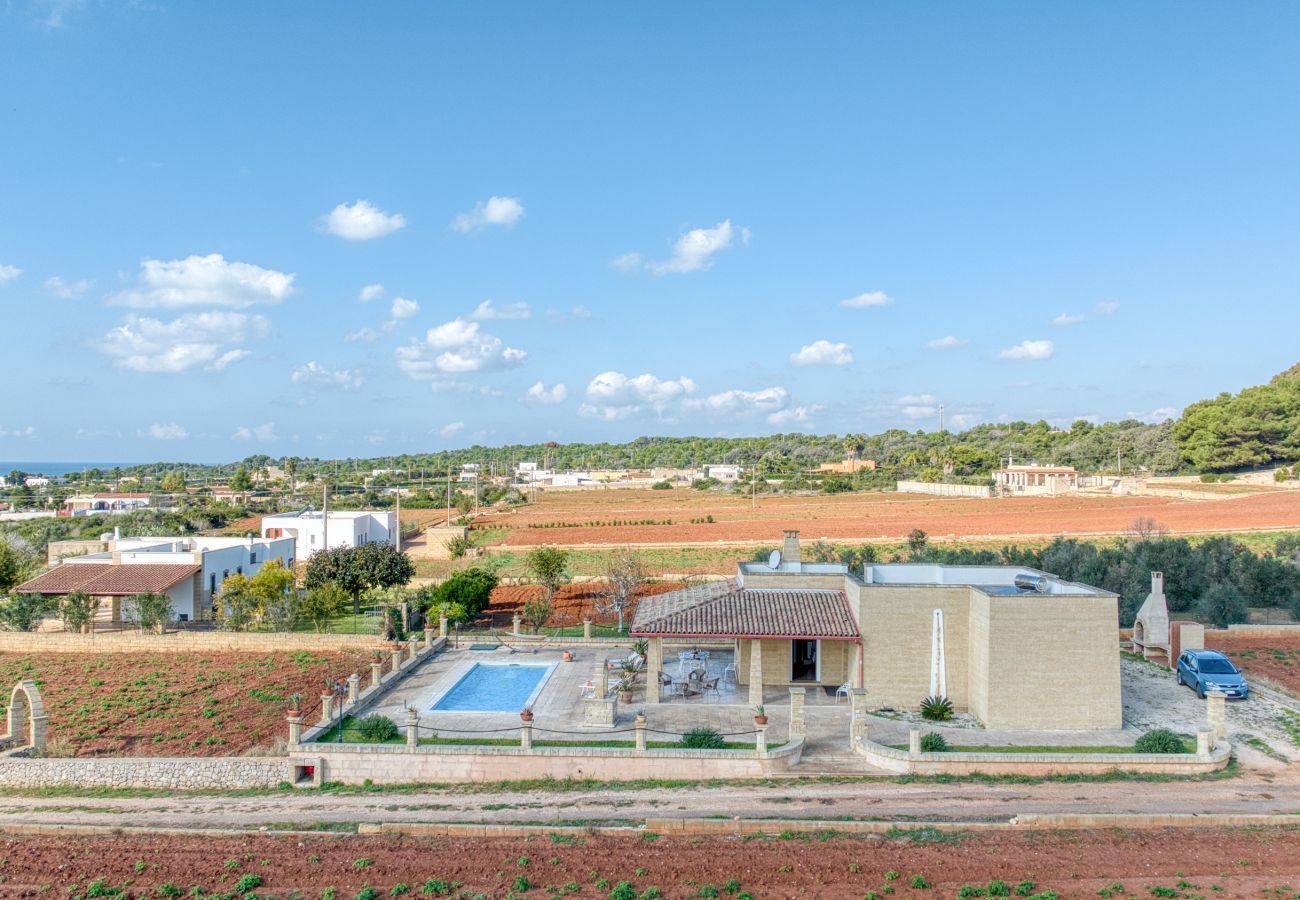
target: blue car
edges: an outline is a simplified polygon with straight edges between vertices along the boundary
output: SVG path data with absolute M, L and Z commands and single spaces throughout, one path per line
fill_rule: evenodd
M 1178 684 L 1191 686 L 1202 699 L 1208 691 L 1221 691 L 1230 699 L 1247 699 L 1249 694 L 1249 684 L 1239 668 L 1224 654 L 1211 650 L 1185 650 L 1179 656 L 1176 671 Z

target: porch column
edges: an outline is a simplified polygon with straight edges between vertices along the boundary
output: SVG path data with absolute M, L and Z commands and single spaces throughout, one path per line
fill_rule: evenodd
M 806 689 L 802 687 L 789 687 L 790 702 L 789 741 L 806 735 L 805 712 Z
M 763 704 L 764 687 L 763 682 L 762 647 L 762 640 L 750 639 L 749 682 L 749 696 L 748 701 L 751 706 L 756 707 Z
M 648 641 L 646 664 L 646 703 L 656 704 L 660 702 L 660 676 L 663 666 L 662 637 L 650 637 Z
M 866 713 L 867 709 L 867 690 L 862 688 L 852 688 L 849 693 L 851 714 L 850 723 L 850 747 L 856 747 L 859 738 L 868 738 Z

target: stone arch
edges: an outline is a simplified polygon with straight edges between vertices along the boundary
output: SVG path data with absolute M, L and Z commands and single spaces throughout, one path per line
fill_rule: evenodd
M 34 680 L 20 680 L 13 689 L 7 711 L 8 741 L 13 749 L 21 748 L 37 751 L 44 750 L 46 745 L 46 728 L 47 720 L 40 692 Z

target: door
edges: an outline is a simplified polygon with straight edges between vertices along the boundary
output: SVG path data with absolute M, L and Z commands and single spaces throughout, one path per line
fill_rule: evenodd
M 793 640 L 791 650 L 791 681 L 798 682 L 820 682 L 820 665 L 819 642 L 815 640 Z

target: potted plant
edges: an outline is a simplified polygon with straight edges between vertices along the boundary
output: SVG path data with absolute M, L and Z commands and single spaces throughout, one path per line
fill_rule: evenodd
M 566 662 L 572 662 L 574 658 L 572 651 L 568 650 L 564 650 L 562 653 L 562 660 Z
M 632 643 L 632 648 L 633 652 L 644 658 L 648 655 L 649 643 L 648 639 L 638 639 Z
M 524 707 L 520 712 L 521 721 L 530 722 L 534 719 L 534 714 L 531 707 Z
M 626 677 L 618 682 L 616 689 L 620 703 L 632 704 L 633 693 L 635 682 Z
M 291 717 L 298 717 L 301 712 L 302 693 L 293 693 L 289 698 L 289 704 L 288 715 Z
M 763 705 L 759 705 L 754 708 L 754 720 L 756 725 L 766 725 L 768 721 L 768 717 L 765 712 L 765 709 Z

